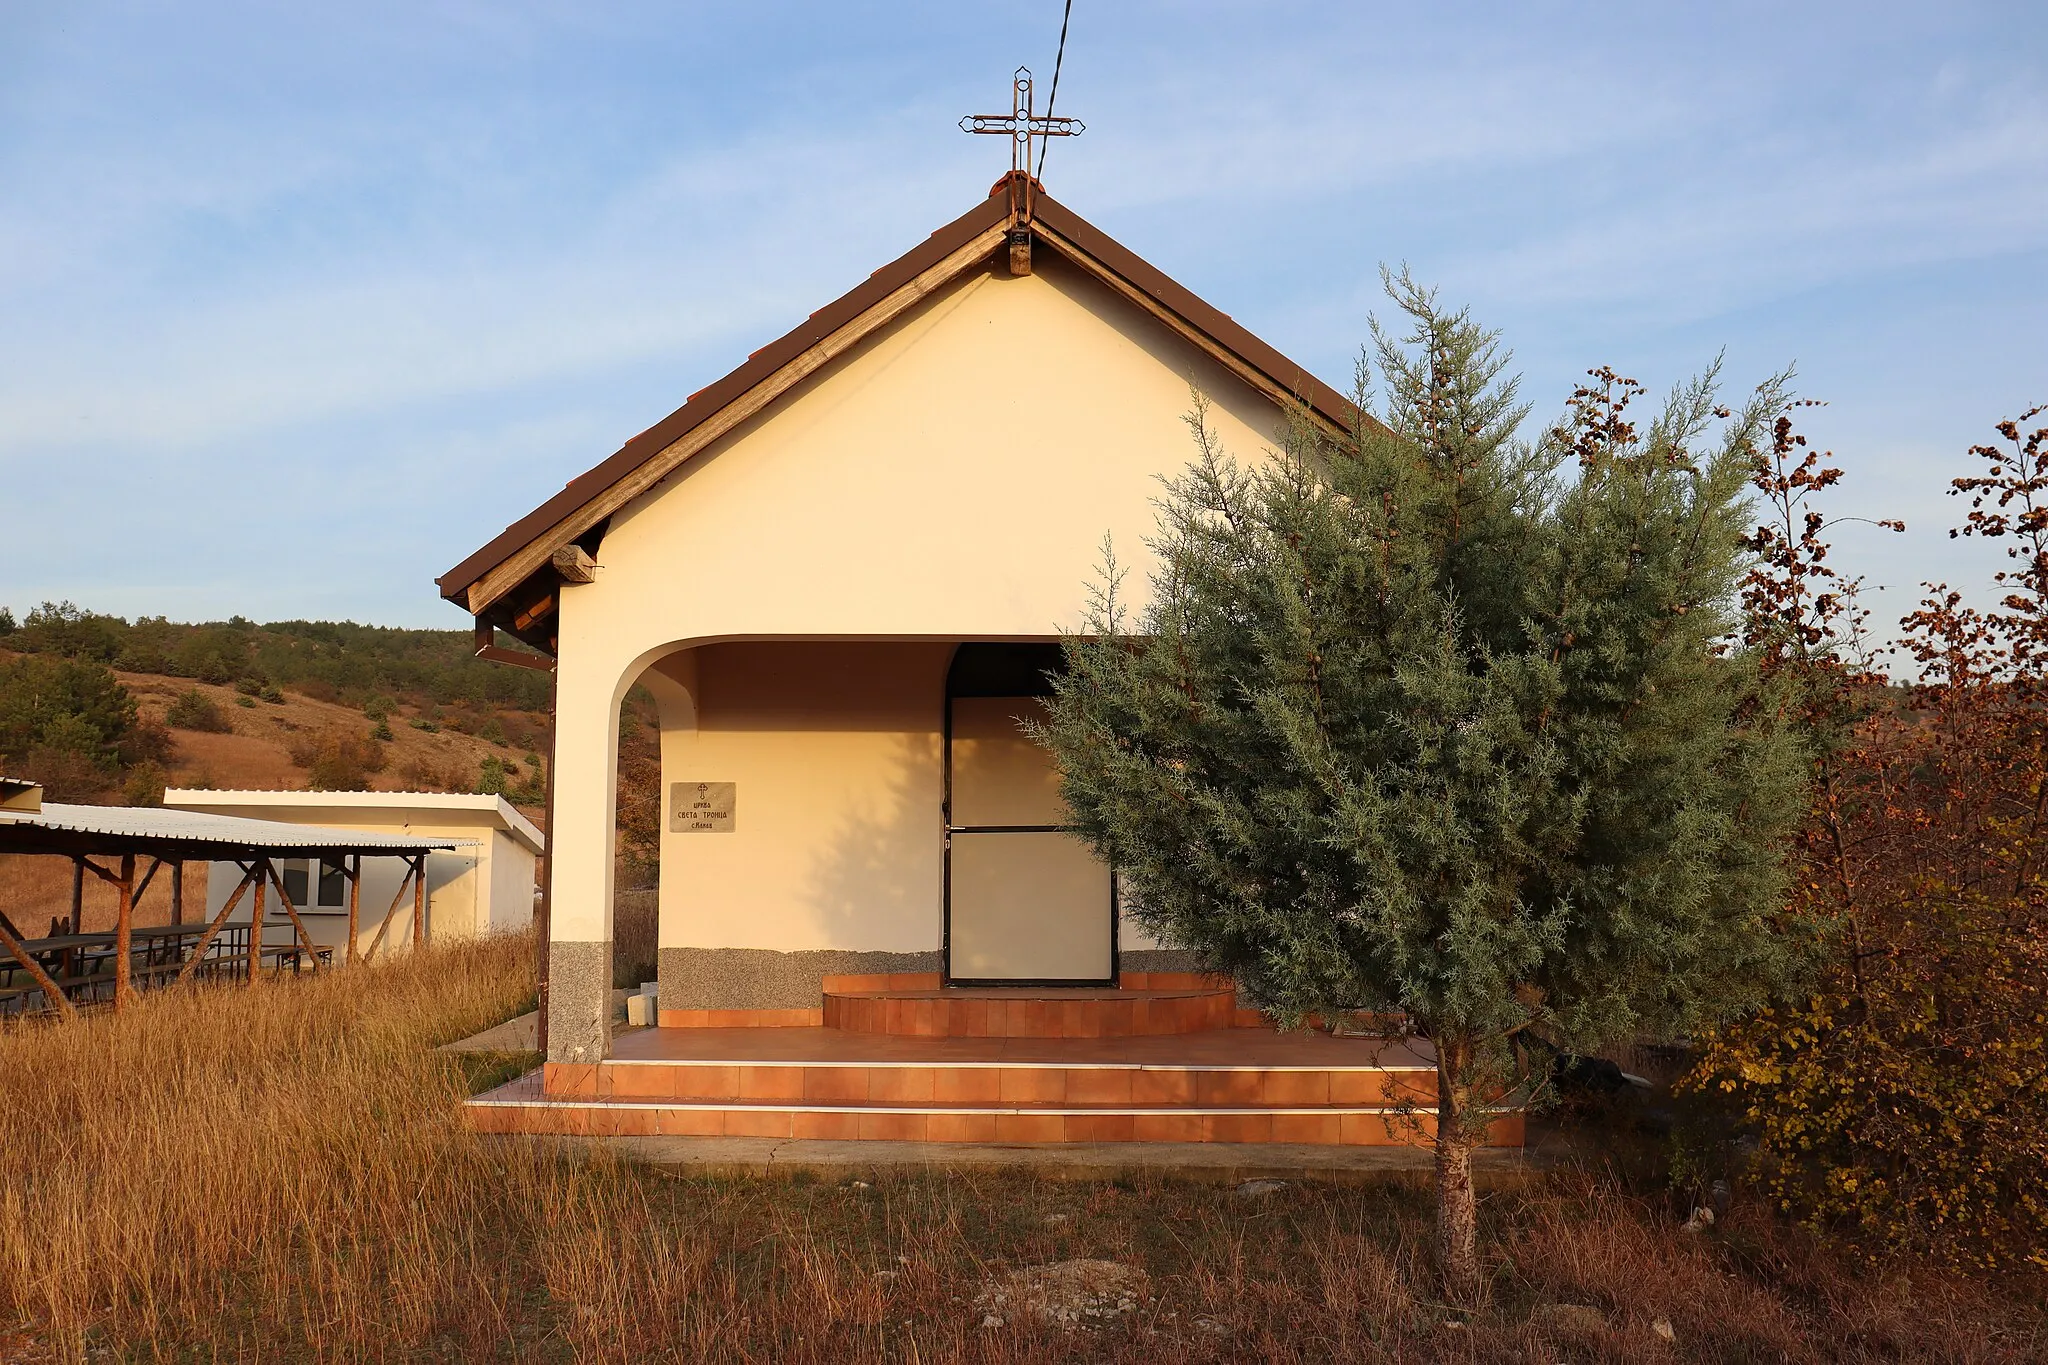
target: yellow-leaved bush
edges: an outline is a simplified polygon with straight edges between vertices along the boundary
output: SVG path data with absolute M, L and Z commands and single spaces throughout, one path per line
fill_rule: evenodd
M 1758 485 L 1780 516 L 1756 538 L 1761 561 L 1750 585 L 1753 630 L 1775 638 L 1789 705 L 1802 707 L 1817 753 L 1814 809 L 1798 844 L 1791 915 L 1825 930 L 1826 949 L 1811 993 L 1762 1012 L 1710 1038 L 1683 1088 L 1727 1103 L 1753 1145 L 1747 1169 L 1785 1212 L 1877 1252 L 1915 1249 L 1978 1265 L 2048 1264 L 2048 670 L 2048 429 L 2021 432 L 2038 411 L 1999 426 L 2005 444 L 1974 447 L 1989 472 L 1953 483 L 1974 505 L 1959 534 L 2006 539 L 2016 567 L 1998 576 L 2001 609 L 1983 613 L 1938 584 L 1901 626 L 1918 675 L 1902 685 L 1852 661 L 1858 614 L 1829 569 L 1808 499 L 1834 480 L 1782 425 L 1776 457 L 1759 460 Z

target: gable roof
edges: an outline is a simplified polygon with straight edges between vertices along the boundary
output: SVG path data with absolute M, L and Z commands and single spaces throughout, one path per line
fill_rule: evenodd
M 601 530 L 611 515 L 800 382 L 929 295 L 990 261 L 1018 228 L 1011 173 L 996 182 L 988 198 L 746 360 L 744 364 L 687 399 L 683 406 L 633 439 L 440 577 L 441 596 L 477 616 L 480 624 L 496 626 L 550 653 L 559 577 L 551 566 L 555 554 Z M 1338 435 L 1349 433 L 1359 414 L 1344 396 L 1039 189 L 1028 226 L 1033 248 L 1044 246 L 1117 292 L 1277 403 L 1300 405 L 1314 421 Z

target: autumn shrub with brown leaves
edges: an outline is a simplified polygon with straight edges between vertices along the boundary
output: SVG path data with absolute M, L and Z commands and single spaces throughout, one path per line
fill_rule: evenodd
M 2024 431 L 2039 409 L 2000 425 L 2001 443 L 1972 447 L 1984 472 L 1952 481 L 1972 509 L 1954 534 L 2006 541 L 2014 566 L 1997 576 L 1999 606 L 1980 611 L 1942 584 L 1901 625 L 1917 677 L 1897 686 L 1856 655 L 1861 618 L 1848 585 L 1828 566 L 1816 495 L 1841 477 L 1781 421 L 1773 451 L 1758 464 L 1757 484 L 1775 515 L 1752 544 L 1761 559 L 1748 587 L 1753 633 L 1770 641 L 1787 705 L 1799 708 L 1817 761 L 1813 811 L 1800 837 L 1794 899 L 1787 913 L 1825 929 L 1828 946 L 1813 993 L 1778 1005 L 1712 1039 L 1686 1085 L 1730 1102 L 1757 1144 L 1751 1172 L 1782 1209 L 1873 1252 L 1912 1251 L 1976 1265 L 2048 1264 L 2048 670 L 2048 428 Z
M 295 736 L 288 749 L 294 762 L 307 769 L 309 786 L 316 790 L 350 791 L 367 789 L 370 775 L 382 771 L 388 762 L 384 746 L 374 738 L 331 730 L 310 736 Z

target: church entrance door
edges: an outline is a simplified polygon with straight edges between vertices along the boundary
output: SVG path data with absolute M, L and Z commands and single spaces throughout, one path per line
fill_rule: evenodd
M 948 678 L 946 752 L 946 973 L 948 981 L 965 984 L 1115 984 L 1115 887 L 1110 870 L 1070 830 L 1051 755 L 1021 731 L 1021 722 L 1043 717 L 1048 675 L 1061 663 L 1056 645 L 967 644 L 958 651 Z

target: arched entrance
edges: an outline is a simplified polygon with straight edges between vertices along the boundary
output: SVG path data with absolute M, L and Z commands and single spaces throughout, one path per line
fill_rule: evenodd
M 1051 678 L 1063 665 L 1057 644 L 965 643 L 955 653 L 947 675 L 944 756 L 946 846 L 944 972 L 949 984 L 1114 985 L 1117 977 L 1116 896 L 1112 872 L 1072 832 L 1051 755 L 1021 731 L 1021 722 L 1042 716 Z

